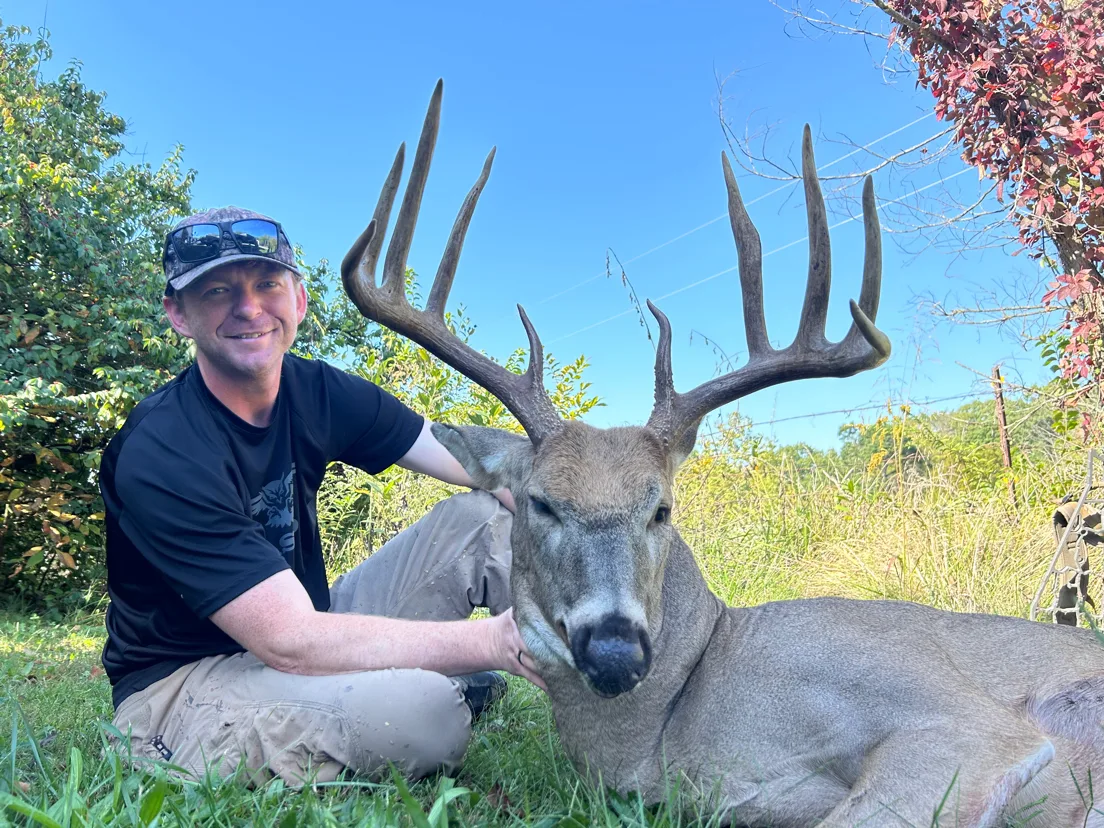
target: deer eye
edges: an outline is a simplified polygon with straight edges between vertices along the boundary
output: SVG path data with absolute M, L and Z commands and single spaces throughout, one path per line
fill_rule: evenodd
M 660 506 L 656 512 L 653 519 L 656 524 L 668 523 L 670 516 L 670 509 L 665 506 Z
M 542 516 L 553 518 L 558 520 L 558 517 L 549 505 L 544 501 L 537 497 L 530 495 L 529 500 L 534 512 Z

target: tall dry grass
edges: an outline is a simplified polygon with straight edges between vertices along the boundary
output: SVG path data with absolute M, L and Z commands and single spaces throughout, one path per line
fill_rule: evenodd
M 827 595 L 910 600 L 950 610 L 1025 616 L 1054 550 L 1050 516 L 1061 494 L 1078 491 L 1085 471 L 1085 447 L 1078 441 L 1050 434 L 1042 451 L 1017 455 L 1015 469 L 1016 501 L 1013 507 L 996 446 L 954 440 L 928 418 L 893 416 L 882 419 L 872 442 L 869 426 L 865 446 L 846 455 L 770 444 L 737 417 L 704 429 L 696 451 L 677 474 L 675 521 L 715 592 L 731 604 L 749 605 L 776 600 Z M 356 565 L 398 530 L 415 521 L 451 490 L 443 484 L 395 468 L 376 480 L 349 469 L 325 494 L 326 541 L 334 574 Z
M 866 465 L 847 467 L 838 457 L 793 448 L 757 450 L 740 424 L 723 425 L 683 467 L 677 479 L 678 524 L 713 589 L 729 603 L 747 605 L 780 599 L 829 595 L 910 600 L 950 610 L 1024 616 L 1055 551 L 1050 517 L 1061 493 L 1079 492 L 1085 469 L 1085 448 L 1075 441 L 1057 437 L 1043 457 L 1030 461 L 1022 458 L 1012 473 L 1017 488 L 1014 504 L 1007 485 L 1008 474 L 978 476 L 966 452 L 925 450 L 920 464 L 913 449 L 926 424 L 899 429 L 897 446 L 871 455 Z

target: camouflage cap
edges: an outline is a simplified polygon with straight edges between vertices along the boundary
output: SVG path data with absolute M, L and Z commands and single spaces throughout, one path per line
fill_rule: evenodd
M 176 224 L 166 239 L 163 260 L 163 265 L 166 278 L 166 293 L 181 289 L 210 271 L 232 262 L 254 260 L 276 262 L 297 275 L 301 275 L 297 268 L 293 249 L 286 235 L 276 221 L 267 216 L 235 206 L 228 206 L 209 210 L 192 215 Z M 250 219 L 270 221 L 277 225 L 278 231 L 277 249 L 273 254 L 248 253 L 242 252 L 228 232 L 223 230 L 219 256 L 199 262 L 181 262 L 171 238 L 171 234 L 184 227 L 200 224 L 216 224 Z

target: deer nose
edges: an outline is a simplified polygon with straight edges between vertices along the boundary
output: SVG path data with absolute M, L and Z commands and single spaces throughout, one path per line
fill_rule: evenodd
M 599 695 L 606 697 L 613 697 L 633 689 L 648 673 L 651 663 L 651 647 L 648 633 L 624 616 L 606 616 L 599 624 L 582 626 L 571 637 L 571 650 L 577 667 L 583 672 Z

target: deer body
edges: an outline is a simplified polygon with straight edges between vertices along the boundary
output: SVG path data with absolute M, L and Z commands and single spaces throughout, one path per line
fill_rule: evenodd
M 364 315 L 411 338 L 499 398 L 521 423 L 528 436 L 483 427 L 433 425 L 434 433 L 483 489 L 509 488 L 514 495 L 512 590 L 516 620 L 547 687 L 563 745 L 580 768 L 622 790 L 639 790 L 647 801 L 661 800 L 669 785 L 687 782 L 705 804 L 736 824 L 793 828 L 817 825 L 952 825 L 999 828 L 1045 797 L 1032 828 L 1104 827 L 1104 812 L 1093 809 L 1090 774 L 1104 775 L 1104 650 L 1087 631 L 992 616 L 954 614 L 902 602 L 813 599 L 731 609 L 710 592 L 690 551 L 671 523 L 675 472 L 693 449 L 699 424 L 710 410 L 772 384 L 811 377 L 844 377 L 879 366 L 890 356 L 890 342 L 875 326 L 881 279 L 880 236 L 871 182 L 863 192 L 866 254 L 859 300 L 851 303 L 853 325 L 843 341 L 831 344 L 824 336 L 830 280 L 828 227 L 807 127 L 801 152 L 811 248 L 808 282 L 796 340 L 783 350 L 769 344 L 763 310 L 760 244 L 726 158 L 721 157 L 738 257 L 749 362 L 686 393 L 675 392 L 671 367 L 671 325 L 650 302 L 660 328 L 655 375 L 655 406 L 646 426 L 600 429 L 560 419 L 543 386 L 543 346 L 525 312 L 519 308 L 530 346 L 530 364 L 522 376 L 512 373 L 453 336 L 442 316 L 472 212 L 488 177 L 494 149 L 460 211 L 423 311 L 411 307 L 404 294 L 405 265 L 440 121 L 441 83 L 437 84 L 378 286 L 374 274 L 402 171 L 401 146 L 370 224 L 341 263 L 344 288 Z
M 1011 787 L 999 814 L 1011 814 L 1047 796 L 1043 817 L 1030 824 L 1057 827 L 1084 823 L 1085 809 L 1070 772 L 1088 795 L 1090 772 L 1104 767 L 1104 651 L 1087 631 L 1064 631 L 1021 620 L 953 614 L 907 603 L 824 598 L 783 602 L 751 608 L 727 608 L 700 583 L 692 585 L 704 595 L 699 604 L 683 604 L 684 574 L 694 566 L 689 549 L 683 546 L 671 555 L 665 600 L 680 608 L 656 643 L 652 672 L 633 691 L 609 700 L 594 696 L 570 670 L 548 670 L 549 694 L 561 740 L 577 766 L 623 792 L 637 789 L 647 802 L 660 802 L 682 774 L 710 807 L 724 810 L 734 824 L 782 828 L 817 825 L 856 792 L 867 794 L 873 805 L 830 824 L 928 824 L 945 793 L 958 783 L 940 825 L 1002 825 L 976 821 L 996 793 L 997 783 L 1021 761 L 1037 758 L 1034 775 Z M 1081 731 L 1027 709 L 1032 702 L 1072 703 L 1082 681 L 1091 691 L 1078 720 Z M 925 777 L 909 766 L 919 750 L 936 762 Z M 883 767 L 877 747 L 895 744 L 900 752 Z M 1028 652 L 1038 656 L 1026 671 L 1020 658 Z M 884 772 L 876 787 L 858 784 Z M 987 677 L 982 687 L 968 679 L 974 673 Z M 695 665 L 685 663 L 692 653 L 701 653 Z M 706 629 L 699 619 L 712 617 L 716 621 Z
M 905 602 L 821 598 L 778 602 L 750 608 L 728 607 L 709 590 L 690 550 L 675 531 L 666 551 L 661 599 L 647 615 L 652 644 L 651 670 L 633 689 L 608 699 L 596 694 L 547 616 L 559 599 L 535 581 L 549 564 L 558 582 L 591 594 L 616 577 L 596 571 L 573 572 L 548 559 L 531 517 L 520 510 L 513 533 L 515 610 L 527 643 L 541 667 L 563 746 L 579 768 L 620 791 L 638 790 L 647 802 L 662 801 L 671 785 L 688 782 L 709 808 L 722 809 L 735 824 L 781 828 L 826 824 L 925 825 L 950 790 L 940 825 L 1001 825 L 1000 819 L 1046 796 L 1043 817 L 1030 825 L 1058 827 L 1085 823 L 1085 808 L 1076 785 L 1088 792 L 1092 773 L 1104 767 L 1104 649 L 1088 631 L 988 615 L 952 613 Z M 620 486 L 627 478 L 639 486 L 647 477 L 648 435 L 640 433 L 637 451 L 625 447 L 627 436 L 568 423 L 548 449 L 579 463 L 566 485 L 582 522 L 605 524 L 603 533 L 587 526 L 579 539 L 623 548 L 590 548 L 591 556 L 622 561 L 633 545 L 632 493 Z M 543 498 L 558 500 L 538 454 L 529 473 Z M 447 446 L 459 435 L 478 452 L 482 429 L 440 429 Z

